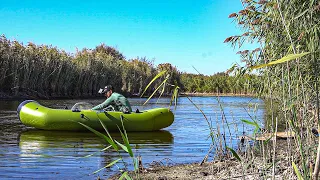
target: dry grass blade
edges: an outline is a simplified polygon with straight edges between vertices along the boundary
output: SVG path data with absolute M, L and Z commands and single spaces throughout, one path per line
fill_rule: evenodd
M 208 119 L 205 114 L 193 101 L 188 97 L 187 97 L 190 102 L 200 111 L 208 123 L 209 123 Z

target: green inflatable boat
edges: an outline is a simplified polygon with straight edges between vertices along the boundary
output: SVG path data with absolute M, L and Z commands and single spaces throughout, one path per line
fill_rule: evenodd
M 19 105 L 17 111 L 18 116 L 21 122 L 27 126 L 34 127 L 38 129 L 49 130 L 72 131 L 83 131 L 88 130 L 78 122 L 80 122 L 88 126 L 97 130 L 104 130 L 99 120 L 100 120 L 104 123 L 109 131 L 119 131 L 117 126 L 121 127 L 121 117 L 122 117 L 124 126 L 127 131 L 155 131 L 170 126 L 174 120 L 174 115 L 168 108 L 158 108 L 137 112 L 132 112 L 128 114 L 115 111 L 96 111 L 88 109 L 83 109 L 83 104 L 76 104 L 71 109 L 53 109 L 41 105 L 37 102 L 32 100 L 26 100 Z

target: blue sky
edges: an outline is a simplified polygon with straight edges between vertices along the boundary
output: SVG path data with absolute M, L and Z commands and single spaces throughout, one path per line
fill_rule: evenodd
M 57 1 L 45 0 L 2 0 L 0 7 L 0 33 L 12 40 L 15 39 L 23 43 L 32 42 L 36 44 L 50 44 L 71 53 L 83 48 L 92 48 L 102 43 L 115 47 L 128 59 L 138 57 L 146 57 L 154 60 L 155 65 L 168 62 L 175 66 L 182 72 L 197 73 L 193 66 L 201 73 L 208 75 L 224 71 L 235 62 L 239 62 L 239 57 L 236 53 L 238 49 L 234 50 L 230 45 L 223 43 L 224 39 L 232 35 L 243 34 L 227 16 L 242 9 L 241 0 L 174 0 L 114 0 L 92 1 L 70 0 Z

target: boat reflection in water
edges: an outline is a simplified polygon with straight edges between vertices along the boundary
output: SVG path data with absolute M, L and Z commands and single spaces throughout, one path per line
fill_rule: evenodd
M 18 160 L 21 167 L 26 167 L 28 170 L 22 174 L 25 177 L 40 177 L 40 174 L 35 174 L 34 172 L 44 173 L 50 177 L 60 177 L 64 180 L 70 172 L 78 172 L 73 178 L 98 178 L 95 176 L 107 176 L 119 171 L 115 165 L 109 169 L 105 169 L 97 174 L 93 174 L 91 173 L 107 165 L 117 159 L 121 156 L 129 169 L 132 167 L 132 160 L 129 155 L 129 154 L 122 150 L 117 152 L 111 148 L 104 151 L 100 151 L 105 147 L 109 146 L 103 139 L 90 132 L 70 132 L 54 131 L 30 130 L 21 133 L 19 142 L 20 154 Z M 128 137 L 134 154 L 142 156 L 142 161 L 144 166 L 148 166 L 148 164 L 154 161 L 160 161 L 165 158 L 171 157 L 172 155 L 174 139 L 172 134 L 168 131 L 162 130 L 163 131 L 147 132 L 129 132 Z M 122 139 L 120 133 L 111 133 L 112 137 L 122 143 Z M 122 168 L 123 164 L 116 163 L 118 167 Z M 90 157 L 86 158 L 87 155 L 91 155 Z
M 89 151 L 89 153 L 98 151 L 106 147 L 107 145 L 103 139 L 91 132 L 76 132 L 54 131 L 34 130 L 30 130 L 21 133 L 20 136 L 19 145 L 21 153 L 21 156 L 25 157 L 54 156 L 59 153 L 69 153 L 72 151 L 75 153 L 74 156 L 78 157 L 82 154 Z M 129 141 L 133 149 L 147 148 L 148 150 L 152 149 L 156 149 L 157 151 L 165 147 L 167 152 L 173 143 L 173 135 L 169 131 L 161 130 L 162 131 L 146 132 L 128 132 Z M 120 133 L 111 133 L 111 136 L 118 141 L 122 143 L 122 139 Z M 51 154 L 43 155 L 47 152 Z

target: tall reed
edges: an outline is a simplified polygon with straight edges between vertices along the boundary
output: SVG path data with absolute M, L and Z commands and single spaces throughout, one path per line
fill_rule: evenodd
M 293 0 L 262 0 L 258 1 L 248 0 L 243 0 L 244 9 L 236 13 L 232 13 L 229 17 L 233 19 L 245 33 L 241 35 L 237 35 L 229 37 L 224 41 L 235 45 L 255 41 L 260 47 L 252 51 L 246 50 L 240 52 L 247 65 L 243 67 L 249 72 L 253 69 L 260 68 L 257 71 L 261 77 L 262 85 L 262 95 L 274 102 L 282 104 L 278 110 L 285 116 L 277 116 L 276 112 L 272 117 L 268 130 L 277 132 L 275 120 L 278 119 L 280 124 L 284 124 L 287 129 L 295 132 L 296 137 L 293 142 L 288 138 L 287 149 L 287 156 L 289 166 L 293 166 L 289 170 L 291 174 L 301 175 L 304 179 L 310 179 L 312 170 L 314 169 L 314 179 L 318 176 L 320 164 L 313 165 L 315 161 L 319 162 L 320 156 L 320 148 L 317 155 L 314 145 L 315 137 L 311 134 L 311 129 L 318 126 L 319 122 L 319 109 L 318 84 L 319 76 L 318 71 L 320 52 L 319 39 L 320 29 L 318 23 L 320 19 L 320 5 L 318 1 L 310 0 L 305 1 Z M 299 154 L 298 158 L 293 156 Z
M 155 66 L 153 62 L 144 57 L 141 58 L 127 59 L 117 50 L 104 44 L 99 45 L 93 49 L 83 49 L 73 54 L 68 53 L 56 47 L 45 45 L 37 45 L 30 42 L 25 45 L 16 41 L 10 41 L 3 34 L 0 38 L 0 92 L 16 97 L 23 96 L 29 96 L 39 98 L 62 97 L 91 97 L 97 95 L 97 90 L 107 84 L 112 84 L 116 90 L 130 95 L 131 94 L 141 95 L 143 89 L 157 73 L 166 70 L 169 77 L 167 81 L 170 84 L 177 84 L 182 91 L 191 93 L 195 92 L 202 93 L 210 93 L 214 92 L 240 94 L 252 94 L 256 92 L 258 86 L 250 86 L 254 82 L 258 82 L 256 76 L 252 75 L 248 78 L 237 77 L 236 78 L 225 73 L 219 73 L 210 76 L 182 73 L 175 67 L 169 63 L 165 63 Z M 161 79 L 153 85 L 146 93 L 150 94 L 161 83 Z M 164 94 L 170 94 L 171 90 L 165 89 Z M 247 83 L 249 78 L 251 83 Z
M 55 47 L 44 45 L 36 45 L 32 43 L 25 45 L 16 41 L 10 41 L 3 34 L 0 38 L 0 63 L 1 67 L 0 82 L 0 91 L 13 96 L 22 96 L 26 95 L 43 98 L 56 97 L 88 97 L 97 95 L 97 90 L 107 84 L 112 84 L 116 90 L 126 93 L 141 93 L 141 86 L 146 85 L 151 78 L 157 73 L 157 69 L 145 58 L 138 58 L 127 61 L 121 53 L 115 49 L 103 44 L 98 46 L 94 49 L 84 49 L 73 54 L 68 53 Z

